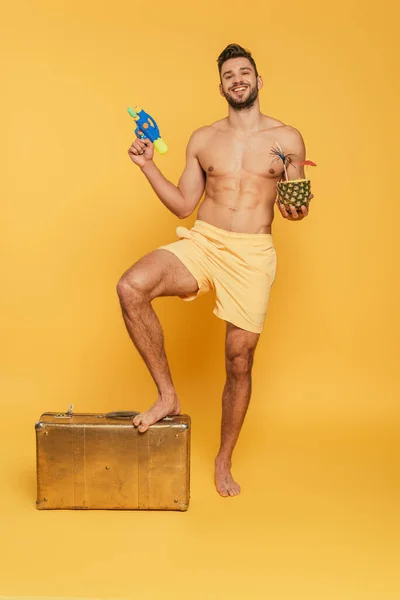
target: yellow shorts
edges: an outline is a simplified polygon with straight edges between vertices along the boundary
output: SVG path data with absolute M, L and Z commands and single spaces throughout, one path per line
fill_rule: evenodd
M 176 232 L 180 240 L 161 247 L 175 254 L 187 268 L 197 281 L 200 290 L 195 294 L 181 298 L 189 301 L 213 289 L 216 296 L 216 306 L 213 312 L 216 316 L 241 328 L 256 333 L 262 333 L 271 287 L 275 279 L 276 269 L 276 253 L 273 242 L 272 234 L 256 234 L 229 232 L 200 220 L 196 220 L 194 226 L 189 230 L 184 227 L 177 227 Z

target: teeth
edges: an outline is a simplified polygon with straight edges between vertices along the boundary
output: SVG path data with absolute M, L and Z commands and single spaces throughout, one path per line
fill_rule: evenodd
M 233 90 L 234 92 L 243 91 L 247 88 L 245 87 L 240 87 L 238 88 L 234 88 Z

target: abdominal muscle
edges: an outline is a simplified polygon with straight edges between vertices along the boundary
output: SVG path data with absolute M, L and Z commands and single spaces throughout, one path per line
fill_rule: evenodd
M 248 178 L 208 176 L 205 197 L 198 211 L 197 218 L 217 227 L 231 232 L 263 234 L 270 233 L 274 215 L 273 209 L 276 196 L 276 179 L 253 176 Z

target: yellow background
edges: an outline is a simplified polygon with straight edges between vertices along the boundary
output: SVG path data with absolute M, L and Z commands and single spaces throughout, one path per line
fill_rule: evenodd
M 399 598 L 398 557 L 399 549 L 398 486 L 399 382 L 398 187 L 398 8 L 393 0 L 370 5 L 362 1 L 209 2 L 48 1 L 10 3 L 2 14 L 1 199 L 1 371 L 1 493 L 2 546 L 0 595 L 122 598 L 319 600 L 390 599 Z M 138 103 L 157 119 L 170 151 L 156 160 L 166 177 L 176 183 L 183 167 L 186 143 L 193 129 L 225 116 L 228 107 L 218 92 L 217 55 L 232 41 L 251 49 L 265 84 L 260 96 L 262 111 L 298 128 L 306 139 L 307 157 L 319 165 L 309 170 L 315 195 L 310 216 L 299 224 L 286 221 L 278 213 L 273 227 L 279 265 L 266 324 L 255 359 L 252 402 L 234 458 L 234 474 L 244 490 L 238 499 L 220 499 L 213 487 L 213 461 L 219 442 L 220 400 L 224 379 L 224 323 L 213 316 L 211 295 L 189 304 L 171 297 L 154 302 L 165 332 L 167 352 L 184 411 L 193 416 L 192 499 L 188 513 L 35 511 L 35 422 L 42 412 L 65 410 L 73 402 L 75 412 L 144 409 L 155 400 L 155 386 L 125 332 L 115 288 L 121 274 L 146 252 L 174 240 L 178 219 L 166 210 L 127 155 L 135 126 L 125 109 Z

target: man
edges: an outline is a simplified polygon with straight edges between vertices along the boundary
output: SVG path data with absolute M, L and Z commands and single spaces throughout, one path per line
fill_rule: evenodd
M 263 83 L 250 52 L 235 44 L 231 44 L 219 55 L 220 93 L 228 102 L 228 117 L 199 129 L 192 134 L 187 147 L 186 165 L 177 187 L 168 181 L 153 162 L 153 144 L 147 139 L 136 139 L 128 150 L 130 158 L 139 166 L 163 204 L 180 219 L 192 215 L 205 190 L 205 197 L 199 209 L 194 227 L 189 230 L 183 227 L 176 229 L 180 240 L 151 252 L 142 258 L 122 276 L 117 287 L 124 320 L 131 339 L 144 360 L 158 388 L 158 399 L 150 409 L 132 420 L 142 434 L 153 424 L 166 416 L 179 414 L 181 407 L 175 390 L 164 349 L 163 331 L 151 304 L 154 298 L 162 296 L 177 296 L 189 301 L 211 289 L 216 294 L 215 314 L 226 321 L 226 380 L 222 400 L 221 444 L 215 463 L 215 485 L 221 496 L 235 496 L 241 491 L 231 474 L 231 459 L 250 400 L 253 357 L 263 327 L 271 285 L 275 279 L 276 255 L 271 233 L 277 182 L 283 177 L 284 163 L 271 150 L 279 145 L 288 157 L 286 169 L 289 179 L 304 178 L 305 147 L 301 134 L 296 129 L 260 112 L 258 95 Z M 294 222 L 302 219 L 309 213 L 304 206 L 299 214 L 293 206 L 289 214 L 282 204 L 277 203 L 283 217 Z

